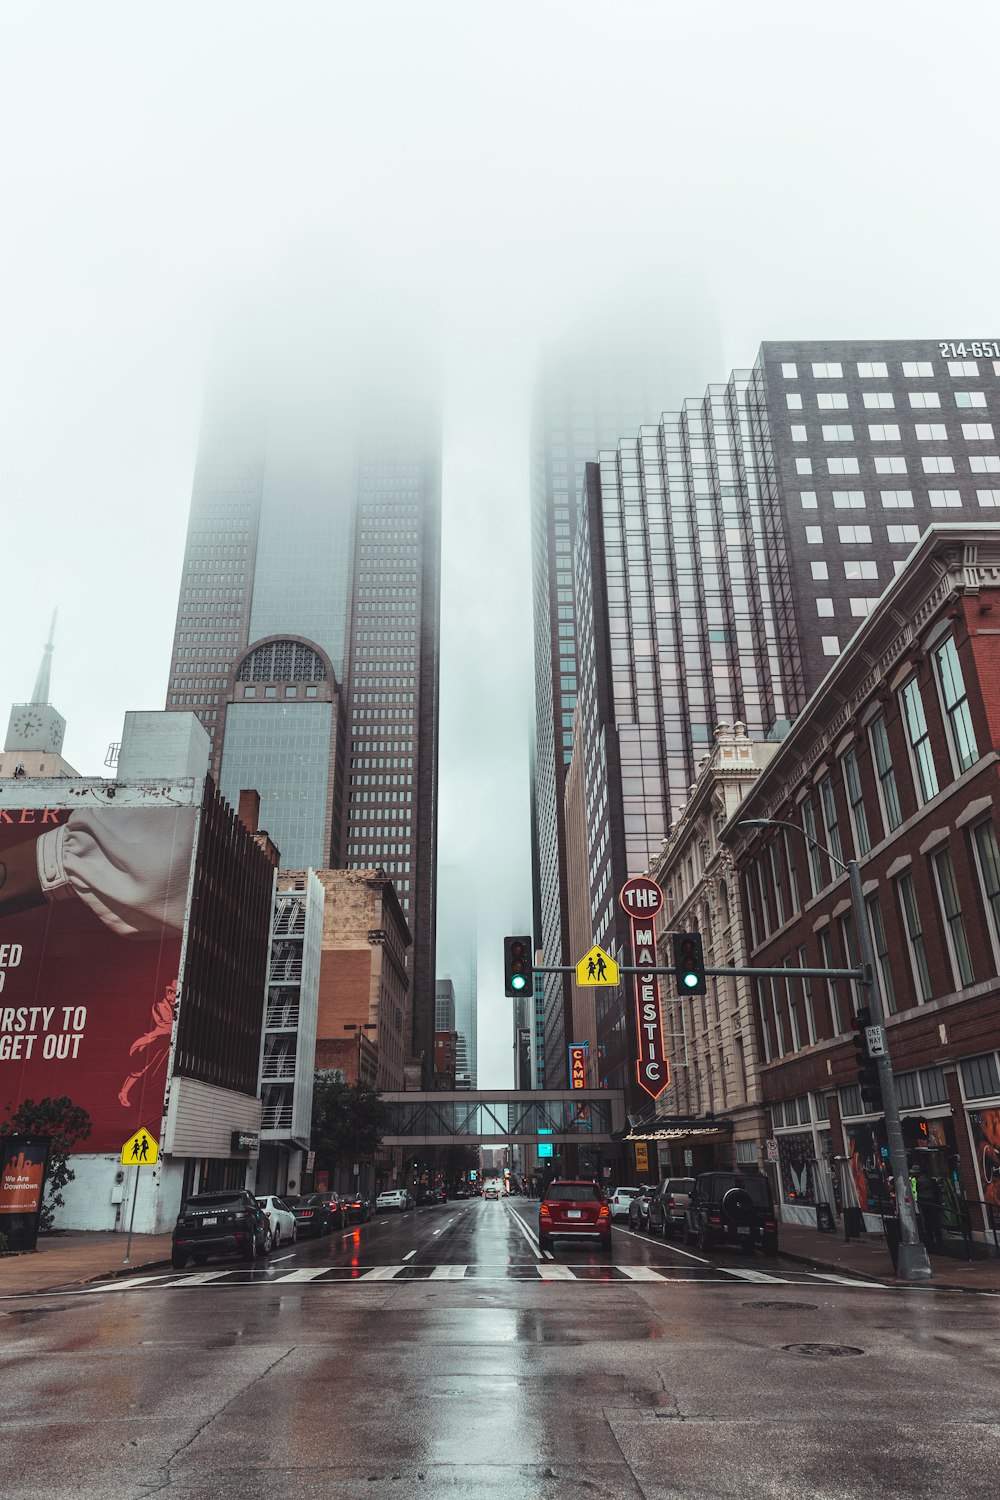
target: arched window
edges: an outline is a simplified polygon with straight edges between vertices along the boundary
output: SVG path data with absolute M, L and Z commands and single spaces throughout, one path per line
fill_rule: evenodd
M 253 650 L 241 664 L 237 676 L 238 682 L 317 682 L 326 680 L 327 674 L 323 661 L 313 648 L 291 641 L 285 640 L 266 643 Z

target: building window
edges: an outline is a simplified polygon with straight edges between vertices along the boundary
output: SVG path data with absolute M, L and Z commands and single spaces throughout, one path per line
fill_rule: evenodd
M 834 790 L 831 776 L 827 775 L 819 784 L 819 790 L 826 834 L 827 846 L 838 861 L 843 864 L 843 856 L 839 828 L 839 821 Z
M 845 578 L 849 580 L 854 579 L 878 579 L 878 566 L 874 560 L 864 560 L 844 561 Z
M 947 362 L 948 373 L 953 378 L 966 378 L 978 376 L 978 363 L 974 360 L 956 360 Z
M 963 675 L 954 640 L 951 636 L 932 653 L 949 731 L 949 740 L 956 771 L 959 775 L 980 759 L 971 717 Z
M 795 847 L 798 841 L 790 836 L 791 830 L 784 828 L 782 832 L 786 866 L 793 913 L 799 910 L 800 904 L 797 870 L 795 859 Z M 998 926 L 998 934 L 1000 934 L 1000 926 Z
M 888 947 L 879 898 L 876 894 L 869 897 L 866 904 L 874 951 L 878 965 L 880 985 L 884 1011 L 888 1014 L 895 1013 L 896 1005 Z
M 797 475 L 801 476 L 806 475 L 811 475 L 813 471 L 811 458 L 797 458 L 795 461 Z
M 801 980 L 806 1025 L 809 1044 L 814 1044 L 817 1039 L 817 1034 L 812 986 L 812 982 L 807 978 Z M 797 967 L 804 968 L 810 967 L 806 947 L 799 947 L 797 955 Z
M 811 890 L 814 896 L 823 888 L 822 867 L 818 844 L 815 812 L 811 796 L 807 796 L 802 802 L 802 821 L 807 840 Z
M 899 878 L 897 884 L 904 922 L 913 975 L 919 999 L 924 1003 L 933 997 L 924 944 L 919 909 L 916 899 L 911 875 L 907 873 Z
M 870 544 L 872 540 L 871 528 L 867 525 L 841 525 L 839 529 L 839 539 L 842 544 L 856 544 L 861 543 Z
M 829 978 L 826 982 L 833 1034 L 838 1036 L 844 1029 L 837 981 Z M 828 968 L 841 967 L 834 963 L 831 938 L 829 928 L 824 926 L 818 934 L 822 958 L 821 967 Z
M 817 379 L 824 378 L 842 378 L 842 365 L 838 362 L 833 362 L 817 363 L 815 361 L 812 365 L 812 371 L 813 377 Z
M 986 821 L 976 826 L 972 835 L 976 853 L 981 884 L 985 902 L 990 914 L 995 953 L 1000 953 L 1000 849 L 992 821 Z
M 914 774 L 914 782 L 920 801 L 924 804 L 938 793 L 938 783 L 929 733 L 918 682 L 914 675 L 905 683 L 900 694 L 904 723 L 910 748 Z
M 946 425 L 937 423 L 923 424 L 917 423 L 914 429 L 917 441 L 946 441 L 947 437 Z
M 810 491 L 804 491 L 800 493 L 800 501 L 803 509 L 809 509 L 813 510 L 817 509 L 817 497 L 816 492 Z
M 864 405 L 866 409 L 890 409 L 894 407 L 894 395 L 889 392 L 866 392 L 863 397 Z
M 933 366 L 931 361 L 902 361 L 902 371 L 904 378 L 921 378 L 933 376 Z
M 954 392 L 956 408 L 986 408 L 987 404 L 985 393 L 977 391 Z
M 992 489 L 977 489 L 977 497 L 979 505 L 985 508 L 996 508 L 1000 503 L 1000 490 L 991 488 Z
M 795 363 L 787 362 L 781 365 L 782 376 L 786 379 L 797 379 L 797 367 Z
M 859 460 L 855 457 L 832 457 L 827 459 L 827 465 L 828 473 L 832 476 L 859 475 Z
M 791 440 L 797 443 L 808 441 L 807 434 L 807 428 L 803 425 L 792 425 L 790 428 Z
M 834 617 L 834 606 L 833 599 L 829 597 L 820 597 L 816 598 L 817 614 L 820 617 Z
M 823 544 L 823 535 L 822 528 L 818 526 L 810 526 L 805 528 L 806 540 L 809 545 Z
M 912 490 L 881 490 L 880 495 L 883 508 L 913 508 L 913 501 Z
M 869 852 L 871 844 L 863 798 L 862 784 L 855 749 L 851 748 L 842 757 L 843 774 L 856 855 L 859 859 Z
M 756 982 L 758 1005 L 764 1053 L 764 1059 L 766 1063 L 771 1063 L 773 1055 L 771 1036 L 768 1020 L 765 996 L 765 985 L 769 982 L 765 979 L 757 979 Z
M 856 597 L 852 597 L 849 602 L 852 616 L 856 617 L 865 618 L 871 613 L 878 601 L 876 598 Z
M 789 410 L 802 410 L 803 404 L 801 395 L 789 393 L 786 397 L 786 405 Z
M 887 364 L 883 362 L 858 362 L 857 367 L 858 376 L 862 379 L 887 378 Z
M 829 442 L 853 442 L 854 438 L 853 426 L 845 424 L 837 425 L 822 425 L 822 434 L 823 440 Z
M 832 490 L 834 507 L 838 509 L 865 508 L 866 503 L 865 492 L 861 490 Z
M 812 579 L 817 580 L 827 580 L 829 576 L 828 565 L 826 562 L 813 562 L 811 566 Z
M 940 395 L 935 392 L 910 392 L 909 397 L 909 403 L 912 409 L 940 409 L 941 404 Z
M 869 426 L 869 436 L 871 441 L 900 441 L 900 430 L 897 424 L 874 424 Z
M 817 406 L 820 411 L 848 410 L 848 398 L 846 393 L 829 392 L 817 394 Z
M 962 429 L 963 437 L 968 441 L 992 440 L 994 436 L 993 426 L 989 423 L 962 423 Z
M 889 543 L 904 544 L 913 544 L 920 540 L 920 528 L 916 525 L 889 525 L 886 530 Z
M 970 470 L 973 474 L 1000 473 L 1000 455 L 981 455 L 979 456 L 969 456 L 969 462 Z
M 779 866 L 776 840 L 772 840 L 768 846 L 768 851 L 770 871 L 770 880 L 774 892 L 777 926 L 782 927 L 787 919 L 785 910 L 784 895 Z
M 955 470 L 954 461 L 951 457 L 939 455 L 921 458 L 922 469 L 925 474 L 953 474 Z
M 871 721 L 868 732 L 876 770 L 883 821 L 886 832 L 891 832 L 901 824 L 902 818 L 884 715 L 880 713 Z
M 962 503 L 961 491 L 952 489 L 947 490 L 929 489 L 928 494 L 929 502 L 932 508 L 962 508 Z
M 947 931 L 948 943 L 956 986 L 960 988 L 972 984 L 974 979 L 966 933 L 950 850 L 946 848 L 932 855 L 939 897 Z
M 1000 1074 L 995 1053 L 990 1052 L 979 1056 L 964 1060 L 960 1064 L 964 1095 L 968 1099 L 990 1098 L 1000 1094 Z
M 785 983 L 786 1002 L 788 1011 L 791 1042 L 791 1047 L 794 1052 L 798 1052 L 802 1046 L 798 1009 L 798 981 L 789 978 Z M 792 967 L 792 958 L 787 958 L 784 962 L 786 967 Z
M 821 637 L 823 654 L 827 656 L 836 656 L 840 654 L 840 649 L 839 636 L 829 635 L 825 635 Z
M 875 457 L 874 462 L 876 472 L 880 474 L 907 474 L 907 466 L 905 457 L 895 456 Z

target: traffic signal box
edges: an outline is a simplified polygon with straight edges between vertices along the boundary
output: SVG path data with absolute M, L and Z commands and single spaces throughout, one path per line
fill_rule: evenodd
M 504 952 L 505 996 L 516 997 L 524 993 L 532 986 L 532 961 L 531 957 L 532 945 L 530 936 L 517 936 L 504 938 Z
M 699 933 L 672 933 L 672 943 L 675 980 L 679 995 L 705 995 L 707 990 L 702 940 Z
M 878 1112 L 884 1108 L 878 1073 L 878 1063 L 869 1053 L 867 1037 L 867 1029 L 871 1022 L 871 1013 L 869 1007 L 863 1007 L 857 1011 L 851 1022 L 854 1033 L 853 1042 L 857 1057 L 857 1075 L 862 1102 Z

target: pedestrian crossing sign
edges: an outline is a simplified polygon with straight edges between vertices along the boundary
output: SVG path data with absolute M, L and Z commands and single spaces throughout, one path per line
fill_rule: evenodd
M 598 946 L 594 946 L 576 965 L 576 983 L 581 986 L 602 987 L 614 987 L 620 982 L 619 966 L 608 953 Z
M 158 1160 L 158 1142 L 144 1129 L 140 1129 L 128 1140 L 124 1144 L 121 1150 L 120 1160 L 123 1165 L 149 1165 L 156 1164 Z

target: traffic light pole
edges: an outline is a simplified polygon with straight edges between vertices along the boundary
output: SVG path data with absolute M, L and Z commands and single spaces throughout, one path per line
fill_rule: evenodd
M 932 1272 L 926 1247 L 921 1243 L 911 1185 L 894 1078 L 887 1047 L 877 1058 L 878 1078 L 883 1101 L 886 1135 L 900 1227 L 897 1272 L 901 1278 L 908 1280 L 930 1277 Z M 859 867 L 855 858 L 846 862 L 849 880 L 855 930 L 857 934 L 864 976 L 862 982 L 866 989 L 873 1022 L 884 1030 L 885 1017 Z

